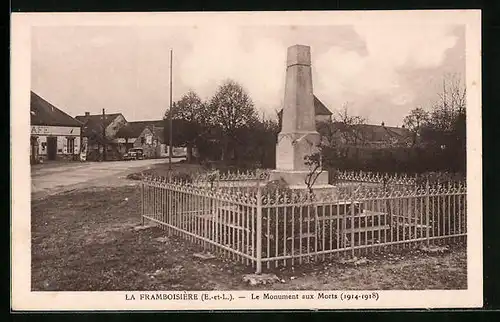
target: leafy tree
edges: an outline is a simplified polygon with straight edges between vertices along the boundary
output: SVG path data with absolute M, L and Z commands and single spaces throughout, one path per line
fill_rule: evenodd
M 173 138 L 172 138 L 176 145 L 186 146 L 187 150 L 187 158 L 189 163 L 192 159 L 192 152 L 194 146 L 203 144 L 204 136 L 207 132 L 210 126 L 209 121 L 209 115 L 207 106 L 194 91 L 189 91 L 182 96 L 180 100 L 172 104 L 172 111 L 168 110 L 166 111 L 164 119 L 165 119 L 164 134 L 165 139 L 168 140 L 170 131 L 170 113 L 172 113 L 173 127 Z
M 252 128 L 258 121 L 257 114 L 252 100 L 248 94 L 242 86 L 233 80 L 227 80 L 224 84 L 220 86 L 215 94 L 210 100 L 209 107 L 212 125 L 220 129 L 221 139 L 223 144 L 222 157 L 224 161 L 228 158 L 228 154 L 232 154 L 234 159 L 235 147 L 236 143 L 241 140 L 241 131 L 245 128 Z
M 241 145 L 247 152 L 244 157 L 249 160 L 256 160 L 262 167 L 269 168 L 274 168 L 275 164 L 277 136 L 279 132 L 279 126 L 277 120 L 263 120 L 254 123 L 254 126 L 246 133 L 247 141 L 245 145 Z
M 403 122 L 403 126 L 413 133 L 413 145 L 417 144 L 417 138 L 421 135 L 421 131 L 423 127 L 427 126 L 430 118 L 429 113 L 422 108 L 418 107 L 410 111 L 410 114 L 405 117 Z

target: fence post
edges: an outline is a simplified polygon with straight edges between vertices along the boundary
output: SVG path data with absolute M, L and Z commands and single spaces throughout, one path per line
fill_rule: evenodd
M 257 207 L 256 230 L 256 273 L 259 274 L 262 272 L 262 201 L 261 194 L 260 179 L 257 182 L 257 204 L 256 209 Z
M 429 186 L 429 182 L 427 179 L 426 184 L 426 202 L 425 200 L 426 208 L 426 236 L 427 246 L 429 246 L 430 242 L 430 234 L 429 227 L 430 205 L 429 207 L 430 199 L 430 195 L 429 197 L 430 191 Z
M 144 225 L 145 222 L 144 217 L 145 199 L 145 181 L 143 178 L 141 181 L 141 225 Z
M 350 209 L 351 207 L 351 238 L 350 242 L 351 250 L 352 257 L 354 258 L 355 254 L 355 226 L 355 203 L 354 205 L 355 200 L 354 195 L 352 195 Z

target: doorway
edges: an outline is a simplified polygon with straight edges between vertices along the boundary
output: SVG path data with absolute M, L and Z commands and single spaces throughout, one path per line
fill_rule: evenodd
M 48 160 L 56 160 L 57 148 L 57 137 L 47 137 L 47 154 Z
M 38 137 L 32 136 L 31 135 L 30 144 L 31 148 L 30 151 L 31 159 L 31 163 L 34 164 L 38 162 Z

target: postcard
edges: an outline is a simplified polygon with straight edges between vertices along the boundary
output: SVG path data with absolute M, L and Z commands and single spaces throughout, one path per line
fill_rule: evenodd
M 481 14 L 479 10 L 416 10 L 408 11 L 338 11 L 167 13 L 12 13 L 11 51 L 12 208 L 11 217 L 11 309 L 17 311 L 200 310 L 449 308 L 470 308 L 483 306 L 482 245 Z

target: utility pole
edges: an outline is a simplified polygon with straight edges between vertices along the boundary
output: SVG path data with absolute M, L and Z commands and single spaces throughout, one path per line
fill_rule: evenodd
M 106 144 L 105 142 L 106 138 L 105 133 L 106 135 L 105 128 L 105 110 L 103 107 L 102 113 L 102 117 L 103 121 L 102 122 L 102 126 L 103 148 L 103 161 L 107 160 L 106 159 Z
M 169 167 L 170 171 L 172 168 L 172 162 L 173 144 L 173 140 L 172 135 L 173 137 L 172 120 L 172 113 L 173 115 L 172 106 L 172 63 L 173 51 L 171 48 L 170 53 L 170 101 L 169 122 Z

